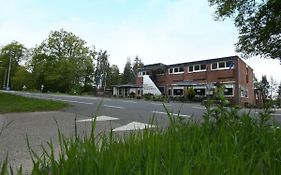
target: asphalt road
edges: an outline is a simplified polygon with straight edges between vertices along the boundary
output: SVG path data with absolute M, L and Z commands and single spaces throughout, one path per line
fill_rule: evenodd
M 5 157 L 7 152 L 9 153 L 9 160 L 13 167 L 18 167 L 23 164 L 24 169 L 29 170 L 33 167 L 27 147 L 26 135 L 28 137 L 32 149 L 39 153 L 41 149 L 41 144 L 46 145 L 46 142 L 52 139 L 57 151 L 59 151 L 57 139 L 58 129 L 57 122 L 62 133 L 67 136 L 73 136 L 76 123 L 78 135 L 83 135 L 91 130 L 91 126 L 93 117 L 97 116 L 96 133 L 105 132 L 109 131 L 113 128 L 114 133 L 122 135 L 129 130 L 140 129 L 147 127 L 155 127 L 156 124 L 161 127 L 165 127 L 169 124 L 169 120 L 163 104 L 173 116 L 179 115 L 187 120 L 191 120 L 201 121 L 206 108 L 198 103 L 180 103 L 176 102 L 166 103 L 138 100 L 134 100 L 111 98 L 88 97 L 82 96 L 75 96 L 48 94 L 19 92 L 9 91 L 11 93 L 36 98 L 50 99 L 65 102 L 71 104 L 71 106 L 62 110 L 53 112 L 20 113 L 6 114 L 0 114 L 0 127 L 12 122 L 4 131 L 0 139 L 0 162 Z M 276 110 L 275 116 L 276 120 L 281 122 L 281 110 Z M 252 116 L 257 116 L 260 110 L 254 108 L 251 112 Z M 151 124 L 150 122 L 153 117 L 157 120 L 157 124 L 155 123 Z M 244 109 L 240 112 L 247 112 L 247 109 Z

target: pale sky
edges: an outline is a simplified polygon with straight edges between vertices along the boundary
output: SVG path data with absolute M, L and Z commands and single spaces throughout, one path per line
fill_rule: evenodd
M 47 38 L 50 31 L 62 29 L 73 33 L 86 41 L 88 46 L 94 45 L 97 49 L 107 50 L 110 55 L 109 60 L 111 64 L 117 64 L 122 72 L 127 58 L 129 56 L 133 60 L 137 54 L 145 64 L 159 63 L 172 64 L 235 55 L 240 55 L 235 50 L 234 44 L 237 40 L 237 31 L 231 20 L 223 21 L 214 21 L 214 9 L 208 6 L 208 0 L 50 0 L 46 1 L 42 0 L 0 0 L 0 46 L 6 45 L 14 40 L 19 42 L 30 48 L 40 44 L 43 40 Z M 278 60 L 256 58 L 252 58 L 245 61 L 254 69 L 255 76 L 260 80 L 262 74 L 267 75 L 268 81 L 271 75 L 276 81 L 281 82 L 281 66 Z

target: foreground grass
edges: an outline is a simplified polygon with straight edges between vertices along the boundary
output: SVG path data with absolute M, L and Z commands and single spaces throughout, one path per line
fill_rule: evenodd
M 55 110 L 60 109 L 67 106 L 67 104 L 60 102 L 54 102 L 56 101 L 37 99 L 24 97 L 10 94 L 4 93 L 0 93 L 0 113 L 19 112 L 27 112 L 42 111 Z
M 34 164 L 32 174 L 56 174 L 61 175 L 76 174 L 98 174 L 105 175 L 118 174 L 122 175 L 127 174 L 167 174 L 176 175 L 185 174 L 200 175 L 239 174 L 244 175 L 251 174 L 255 175 L 266 174 L 272 175 L 281 173 L 281 130 L 269 122 L 272 111 L 268 108 L 261 114 L 259 120 L 253 119 L 247 114 L 239 115 L 237 108 L 225 108 L 223 103 L 212 108 L 207 105 L 207 111 L 204 116 L 204 123 L 187 122 L 176 116 L 172 116 L 168 113 L 170 121 L 170 127 L 164 130 L 159 128 L 153 129 L 146 129 L 143 131 L 133 132 L 127 136 L 120 139 L 112 131 L 107 135 L 103 134 L 98 136 L 94 135 L 95 123 L 93 121 L 92 132 L 82 138 L 75 136 L 68 138 L 59 133 L 60 151 L 59 156 L 56 152 L 52 142 L 48 143 L 48 147 L 42 147 L 43 151 L 43 155 L 38 155 L 30 149 Z M 6 160 L 2 167 L 3 174 L 8 173 L 8 167 Z M 19 169 L 18 174 L 23 173 Z

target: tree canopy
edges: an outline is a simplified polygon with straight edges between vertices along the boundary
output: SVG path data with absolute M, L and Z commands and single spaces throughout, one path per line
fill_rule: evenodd
M 24 46 L 24 45 L 16 41 L 14 41 L 10 43 L 1 48 L 0 53 L 0 87 L 2 87 L 6 86 L 8 77 L 8 72 L 10 60 L 11 60 L 11 63 L 10 76 L 9 80 L 11 80 L 11 77 L 13 77 L 19 66 L 19 63 L 27 58 L 27 50 Z M 10 85 L 13 89 L 14 87 L 13 81 L 10 81 L 9 86 L 10 88 Z
M 57 91 L 71 93 L 69 92 L 77 93 L 82 91 L 86 84 L 92 83 L 88 81 L 93 75 L 93 59 L 91 55 L 88 47 L 86 47 L 86 42 L 77 36 L 70 32 L 65 31 L 61 29 L 60 31 L 52 31 L 46 40 L 42 42 L 39 46 L 34 49 L 33 57 L 31 62 L 32 72 L 36 80 L 36 86 L 38 87 L 44 85 L 44 89 L 50 91 Z
M 211 6 L 216 6 L 216 19 L 234 18 L 234 25 L 238 28 L 239 36 L 238 41 L 236 45 L 236 50 L 242 53 L 246 57 L 256 56 L 258 55 L 265 58 L 269 58 L 281 60 L 281 1 L 279 0 L 208 0 Z

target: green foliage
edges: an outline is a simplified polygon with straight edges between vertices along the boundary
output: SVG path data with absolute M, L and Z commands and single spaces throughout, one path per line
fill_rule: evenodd
M 32 74 L 26 70 L 26 68 L 22 66 L 18 66 L 16 69 L 15 74 L 12 78 L 12 86 L 14 90 L 25 90 L 23 87 L 25 86 L 27 91 L 28 90 L 30 90 L 34 88 L 34 83 L 32 79 Z
M 124 84 L 131 83 L 129 84 L 134 84 L 135 82 L 135 81 L 132 68 L 131 60 L 132 59 L 128 58 L 126 63 L 124 69 L 122 77 L 122 79 L 121 83 Z
M 133 75 L 134 79 L 133 77 L 133 82 L 137 81 L 136 80 L 137 75 L 138 77 L 138 69 L 144 66 L 144 64 L 141 59 L 137 56 L 136 56 L 134 60 L 132 68 L 133 70 Z
M 186 92 L 188 100 L 189 99 L 190 100 L 194 100 L 195 94 L 195 90 L 192 88 L 188 88 Z
M 97 85 L 98 89 L 100 89 L 104 90 L 106 85 L 106 80 L 110 70 L 110 65 L 108 59 L 109 55 L 108 55 L 107 51 L 105 51 L 99 50 L 101 51 L 97 53 L 96 62 L 96 69 L 94 74 L 95 80 L 95 84 Z
M 224 19 L 229 17 L 234 18 L 235 25 L 238 29 L 239 35 L 239 39 L 237 45 L 237 51 L 242 53 L 246 56 L 254 56 L 259 55 L 268 58 L 279 59 L 281 62 L 281 49 L 281 36 L 280 38 L 281 30 L 281 15 L 280 11 L 281 7 L 281 0 L 269 0 L 265 1 L 251 0 L 208 0 L 211 6 L 216 6 L 216 15 L 217 19 Z
M 117 65 L 112 65 L 109 69 L 106 81 L 106 89 L 111 89 L 112 87 L 112 85 L 117 85 L 121 83 L 121 77 L 119 69 Z
M 145 93 L 147 94 L 143 94 L 143 98 L 146 100 L 152 100 L 152 99 L 154 95 L 150 93 Z
M 269 90 L 270 86 L 268 80 L 267 82 L 267 78 L 266 75 L 263 75 L 260 83 L 260 88 L 262 89 L 262 93 L 264 100 L 268 98 L 269 96 Z
M 8 44 L 1 48 L 0 53 L 0 88 L 5 87 L 4 82 L 7 83 L 7 79 L 9 66 L 10 60 L 11 60 L 10 83 L 10 85 L 12 88 L 13 90 L 13 83 L 12 79 L 13 79 L 17 70 L 19 66 L 19 63 L 25 60 L 28 54 L 28 51 L 21 43 L 14 41 L 9 44 Z
M 19 96 L 10 94 L 2 93 L 0 93 L 0 113 L 17 112 L 25 112 L 42 111 L 55 110 L 63 108 L 67 106 L 65 103 L 57 102 L 48 100 L 36 99 Z
M 86 42 L 72 33 L 71 32 L 67 32 L 61 29 L 60 31 L 52 31 L 47 39 L 41 43 L 42 44 L 35 48 L 30 65 L 32 69 L 32 73 L 35 78 L 36 87 L 39 89 L 41 85 L 44 85 L 44 91 L 50 91 L 57 92 L 57 91 L 66 93 L 77 92 L 79 93 L 88 88 L 92 85 L 92 80 L 94 71 L 93 58 L 93 54 L 86 45 Z

